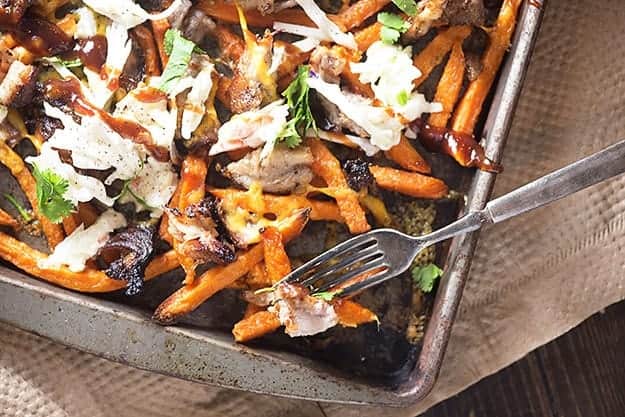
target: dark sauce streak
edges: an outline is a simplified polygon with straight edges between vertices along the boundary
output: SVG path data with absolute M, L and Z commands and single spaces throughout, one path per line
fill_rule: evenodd
M 461 165 L 465 167 L 476 167 L 483 171 L 499 173 L 504 169 L 500 164 L 494 162 L 486 157 L 484 149 L 475 139 L 473 135 L 456 132 L 446 128 L 434 127 L 429 125 L 419 118 L 411 123 L 411 127 L 416 133 L 422 144 L 429 150 L 433 152 L 443 153 L 452 157 Z
M 24 17 L 14 26 L 6 29 L 13 33 L 18 43 L 35 55 L 40 57 L 45 56 L 54 56 L 72 50 L 75 43 L 73 39 L 68 36 L 56 25 L 46 20 L 35 17 Z
M 64 54 L 64 58 L 68 60 L 79 58 L 84 66 L 96 72 L 100 72 L 106 60 L 107 52 L 107 42 L 105 37 L 101 35 L 97 35 L 87 39 L 81 39 L 77 40 L 72 50 Z
M 165 148 L 154 144 L 152 137 L 148 130 L 136 123 L 132 121 L 114 117 L 108 113 L 89 105 L 86 99 L 82 96 L 81 87 L 79 81 L 75 79 L 67 80 L 51 80 L 47 82 L 44 94 L 45 99 L 53 105 L 60 107 L 69 112 L 73 112 L 81 116 L 92 116 L 96 114 L 115 131 L 123 137 L 136 143 L 144 145 L 156 160 L 163 161 L 169 161 L 169 151 Z

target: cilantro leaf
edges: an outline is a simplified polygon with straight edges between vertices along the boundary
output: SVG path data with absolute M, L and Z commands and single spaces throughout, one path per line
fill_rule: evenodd
M 298 68 L 298 72 L 296 77 L 281 95 L 286 98 L 289 109 L 289 114 L 290 118 L 277 140 L 282 141 L 291 148 L 298 146 L 301 142 L 303 137 L 306 133 L 307 129 L 312 128 L 316 130 L 316 124 L 311 111 L 309 103 L 309 87 L 307 81 L 309 70 L 309 66 L 301 64 Z
M 341 289 L 336 291 L 328 292 L 320 292 L 312 294 L 312 296 L 320 299 L 324 301 L 329 302 L 331 301 L 337 296 L 341 293 Z
M 72 202 L 63 197 L 69 188 L 69 182 L 52 171 L 48 170 L 40 171 L 36 165 L 33 165 L 33 175 L 36 181 L 36 188 L 37 200 L 40 211 L 49 219 L 54 223 L 59 223 L 62 219 L 70 214 L 74 209 Z
M 403 90 L 399 92 L 396 98 L 399 105 L 403 106 L 407 104 L 410 97 L 408 91 L 404 90 Z
M 64 66 L 68 68 L 72 68 L 79 67 L 83 65 L 82 61 L 78 58 L 71 60 L 64 60 L 58 57 L 54 56 L 55 57 L 43 57 L 41 60 L 46 63 L 51 64 L 59 64 Z
M 174 45 L 174 41 L 177 37 L 181 37 L 188 42 L 193 42 L 184 38 L 179 30 L 174 29 L 170 29 L 166 31 L 164 36 L 164 40 L 163 44 L 165 52 L 168 56 L 171 55 Z M 194 48 L 193 52 L 201 54 L 207 54 L 204 50 L 194 44 Z
M 399 38 L 401 33 L 407 32 L 411 25 L 400 16 L 396 14 L 386 12 L 382 12 L 377 15 L 377 21 L 383 24 L 380 34 L 381 39 L 384 43 L 391 44 L 395 43 Z
M 182 78 L 186 71 L 192 55 L 196 48 L 195 43 L 183 37 L 180 31 L 174 29 L 170 29 L 165 33 L 164 47 L 169 56 L 168 62 L 161 76 L 161 85 L 157 88 L 166 93 L 171 92 L 176 83 Z
M 13 195 L 7 193 L 3 193 L 5 199 L 17 210 L 19 214 L 22 218 L 25 223 L 30 223 L 34 219 L 30 212 L 22 205 L 21 205 Z
M 415 16 L 417 13 L 418 9 L 417 4 L 415 0 L 392 0 L 393 3 L 401 10 L 405 13 L 410 16 Z
M 441 277 L 444 271 L 434 264 L 430 263 L 430 264 L 423 266 L 419 266 L 415 267 L 412 271 L 412 275 L 414 283 L 420 288 L 422 292 L 427 293 L 431 292 L 437 279 Z

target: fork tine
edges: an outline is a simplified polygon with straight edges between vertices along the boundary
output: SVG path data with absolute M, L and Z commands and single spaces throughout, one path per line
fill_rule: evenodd
M 319 270 L 311 270 L 312 275 L 308 276 L 307 278 L 300 282 L 301 285 L 306 286 L 335 273 L 343 269 L 345 269 L 353 265 L 354 263 L 368 259 L 372 256 L 378 254 L 383 255 L 376 243 L 375 245 L 366 247 L 360 251 L 356 252 L 350 252 L 348 256 L 342 259 L 336 264 L 332 264 L 328 263 Z
M 373 270 L 383 267 L 388 268 L 388 266 L 383 263 L 383 253 L 380 252 L 377 256 L 369 258 L 367 262 L 358 267 L 351 270 L 343 274 L 337 273 L 336 278 L 332 279 L 316 288 L 313 292 L 323 292 L 335 287 L 339 286 L 343 283 L 347 282 L 352 279 Z
M 357 282 L 342 289 L 340 296 L 341 298 L 350 296 L 358 293 L 366 289 L 379 284 L 387 280 L 392 278 L 398 274 L 396 273 L 392 274 L 388 274 L 389 270 L 388 268 L 361 281 Z
M 304 264 L 297 268 L 290 274 L 281 281 L 292 284 L 299 283 L 301 280 L 307 273 L 320 266 L 329 260 L 341 255 L 358 249 L 362 249 L 363 246 L 370 246 L 376 244 L 377 241 L 374 237 L 366 235 L 361 235 L 350 239 L 338 245 Z

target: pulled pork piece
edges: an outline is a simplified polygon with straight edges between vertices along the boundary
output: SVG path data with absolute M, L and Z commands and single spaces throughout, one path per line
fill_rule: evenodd
M 167 19 L 173 29 L 181 29 L 184 21 L 188 13 L 192 6 L 192 2 L 189 0 L 182 0 L 180 6 L 175 9 L 175 10 Z
M 262 149 L 258 149 L 248 154 L 240 160 L 228 164 L 222 171 L 225 176 L 248 190 L 253 183 L 259 183 L 264 191 L 274 193 L 289 193 L 296 189 L 309 184 L 313 177 L 310 166 L 314 160 L 309 148 L 303 146 L 293 149 L 279 146 L 265 159 L 261 161 L 261 155 Z
M 408 39 L 414 39 L 426 34 L 434 23 L 442 17 L 448 0 L 421 0 L 418 4 L 418 14 L 411 19 L 411 26 L 404 36 Z
M 8 26 L 17 24 L 24 14 L 26 10 L 31 4 L 31 0 L 0 0 L 0 26 L 4 25 Z
M 200 9 L 194 8 L 187 13 L 181 28 L 184 37 L 201 46 L 203 40 L 207 37 L 212 35 L 216 29 L 216 25 L 214 21 Z
M 310 59 L 310 65 L 315 72 L 320 75 L 323 80 L 329 83 L 339 83 L 341 73 L 343 72 L 348 61 L 345 53 L 342 48 L 330 48 L 323 46 L 318 46 L 312 53 Z
M 36 68 L 31 65 L 27 65 L 15 59 L 11 64 L 4 78 L 0 84 L 0 105 L 18 107 L 22 105 L 30 103 L 34 90 L 36 79 Z
M 351 159 L 353 160 L 348 160 L 344 163 L 343 168 L 349 186 L 357 192 L 373 183 L 374 177 L 370 171 L 368 162 L 361 159 Z
M 208 195 L 201 202 L 187 207 L 183 214 L 179 209 L 167 209 L 169 224 L 168 231 L 176 241 L 180 243 L 179 249 L 183 254 L 200 263 L 211 262 L 221 264 L 225 264 L 233 262 L 235 258 L 235 248 L 230 239 L 223 221 L 223 217 L 218 200 L 213 195 Z
M 307 336 L 323 332 L 328 329 L 334 326 L 338 323 L 338 317 L 332 305 L 325 301 L 309 295 L 309 291 L 305 288 L 288 284 L 279 284 L 275 291 L 276 302 L 267 309 L 277 315 L 280 323 L 285 326 L 285 331 L 290 337 Z
M 462 25 L 481 26 L 485 24 L 486 16 L 486 9 L 483 0 L 448 0 L 442 17 L 441 22 L 450 25 Z
M 139 224 L 125 229 L 111 237 L 103 247 L 99 250 L 99 254 L 105 258 L 116 258 L 109 265 L 105 272 L 110 277 L 116 279 L 127 281 L 126 295 L 137 295 L 143 290 L 145 269 L 153 254 L 155 231 L 155 227 L 151 225 Z
M 316 98 L 324 112 L 325 116 L 325 125 L 321 125 L 325 130 L 329 130 L 337 132 L 340 132 L 345 129 L 361 137 L 369 137 L 369 134 L 357 124 L 350 119 L 333 103 L 328 100 L 320 94 L 316 94 Z

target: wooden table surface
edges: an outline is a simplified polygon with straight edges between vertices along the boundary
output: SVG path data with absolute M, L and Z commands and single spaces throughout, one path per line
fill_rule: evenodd
M 531 353 L 523 359 L 496 374 L 485 379 L 469 389 L 428 411 L 423 417 L 625 417 L 625 301 L 607 308 L 603 313 L 596 314 L 568 333 Z

